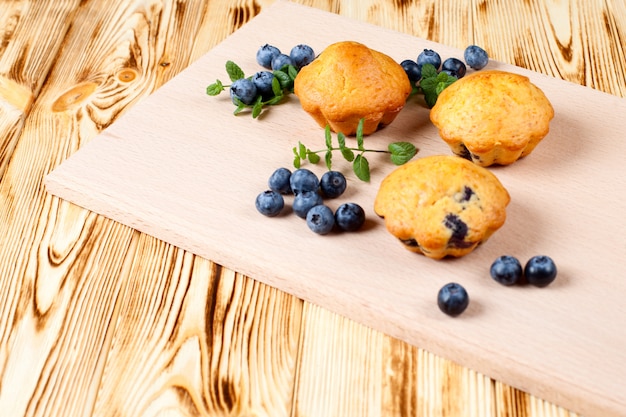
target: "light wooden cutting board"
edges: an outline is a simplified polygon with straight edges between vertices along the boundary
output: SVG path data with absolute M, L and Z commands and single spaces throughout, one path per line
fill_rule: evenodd
M 271 108 L 255 121 L 247 112 L 234 117 L 227 91 L 217 97 L 207 97 L 204 89 L 218 78 L 228 83 L 224 65 L 228 59 L 237 62 L 249 76 L 261 68 L 254 62 L 257 49 L 266 42 L 288 51 L 297 43 L 307 43 L 319 52 L 332 42 L 355 39 L 396 59 L 415 58 L 423 48 L 435 49 L 444 57 L 462 57 L 462 51 L 280 0 L 148 98 L 138 104 L 49 175 L 45 183 L 51 193 L 295 295 L 587 416 L 626 416 L 626 283 L 623 263 L 626 258 L 626 140 L 626 100 L 500 63 L 490 62 L 489 67 L 527 74 L 548 96 L 556 111 L 549 135 L 530 156 L 508 167 L 491 168 L 512 195 L 507 222 L 487 243 L 465 258 L 435 261 L 405 250 L 386 230 L 371 208 L 380 180 L 395 167 L 384 158 L 369 156 L 373 175 L 370 183 L 359 182 L 337 155 L 335 168 L 345 172 L 349 180 L 347 194 L 329 204 L 334 208 L 344 201 L 356 201 L 364 207 L 369 218 L 366 229 L 358 233 L 317 236 L 308 230 L 303 220 L 290 213 L 270 220 L 255 212 L 254 197 L 267 188 L 267 177 L 279 166 L 291 167 L 293 146 L 299 141 L 316 150 L 324 147 L 324 133 L 301 108 L 296 97 Z M 450 153 L 429 121 L 427 109 L 411 99 L 393 124 L 365 139 L 368 148 L 385 148 L 389 141 L 410 141 L 420 148 L 419 156 Z M 490 262 L 501 254 L 515 255 L 523 262 L 535 254 L 549 254 L 558 264 L 559 278 L 548 288 L 500 286 L 489 277 Z M 437 290 L 450 280 L 462 283 L 470 293 L 471 305 L 463 315 L 454 319 L 441 314 L 436 305 Z M 325 167 L 307 165 L 321 176 Z

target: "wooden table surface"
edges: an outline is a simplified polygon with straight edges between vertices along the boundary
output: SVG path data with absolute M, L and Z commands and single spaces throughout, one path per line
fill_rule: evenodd
M 578 416 L 571 411 L 373 330 L 47 194 L 43 185 L 44 176 L 129 109 L 273 2 L 269 0 L 0 0 L 0 415 L 5 416 L 412 416 Z M 297 2 L 460 48 L 472 43 L 485 47 L 493 58 L 622 97 L 626 96 L 626 3 L 622 0 L 521 0 L 491 3 L 480 1 L 303 0 Z M 590 109 L 590 118 L 612 109 Z

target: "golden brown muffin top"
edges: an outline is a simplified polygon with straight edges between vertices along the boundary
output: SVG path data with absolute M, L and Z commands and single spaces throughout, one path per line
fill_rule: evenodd
M 519 150 L 524 148 L 531 139 L 544 136 L 548 133 L 550 120 L 554 117 L 554 110 L 544 93 L 525 76 L 500 70 L 484 70 L 465 76 L 446 88 L 439 96 L 430 114 L 431 120 L 439 130 L 442 138 L 448 142 L 461 141 L 474 152 L 486 152 L 495 146 L 500 146 L 510 150 Z
M 401 109 L 411 91 L 410 82 L 402 67 L 389 56 L 354 41 L 342 41 L 330 45 L 310 64 L 302 68 L 295 80 L 294 93 L 299 97 L 303 109 L 308 112 L 321 112 L 326 119 L 339 121 L 359 117 L 381 118 L 384 113 Z
M 460 256 L 472 250 L 477 244 L 486 239 L 496 230 L 503 225 L 506 218 L 506 207 L 510 200 L 510 196 L 495 175 L 488 170 L 458 156 L 446 155 L 437 155 L 417 159 L 395 169 L 382 182 L 375 200 L 374 209 L 377 215 L 384 218 L 388 231 L 403 242 L 413 241 L 416 250 L 437 259 L 447 255 Z

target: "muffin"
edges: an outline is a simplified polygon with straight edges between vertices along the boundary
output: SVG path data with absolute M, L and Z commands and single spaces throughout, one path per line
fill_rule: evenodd
M 525 76 L 498 70 L 486 70 L 474 73 L 458 80 L 444 90 L 439 96 L 430 113 L 430 119 L 437 128 L 441 137 L 449 146 L 454 154 L 471 160 L 480 166 L 507 165 L 531 153 L 540 141 L 548 134 L 550 122 L 554 115 L 553 107 L 543 92 Z
M 412 89 L 411 84 L 403 68 L 389 56 L 369 48 L 361 43 L 350 41 L 345 41 L 330 45 L 311 63 L 301 69 L 294 81 L 294 93 L 299 99 L 302 107 L 324 129 L 328 124 L 334 132 L 341 132 L 347 135 L 355 134 L 360 119 L 364 119 L 363 133 L 368 136 L 381 126 L 390 124 L 402 109 Z
M 397 168 L 382 181 L 375 200 L 374 209 L 377 215 L 384 219 L 387 230 L 401 242 L 410 251 L 421 253 L 430 258 L 439 259 L 449 256 L 460 257 L 470 253 L 481 243 L 485 241 L 504 224 L 506 217 L 506 207 L 510 200 L 509 194 L 494 174 L 487 169 L 477 165 L 466 159 L 451 155 L 437 155 L 422 158 L 409 162 Z

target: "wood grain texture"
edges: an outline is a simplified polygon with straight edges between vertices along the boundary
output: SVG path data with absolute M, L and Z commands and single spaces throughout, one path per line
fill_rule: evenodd
M 345 375 L 355 374 L 363 379 L 349 396 L 356 401 L 366 393 L 381 392 L 381 401 L 357 405 L 364 415 L 407 416 L 448 416 L 452 415 L 573 417 L 577 414 L 561 408 L 299 300 L 172 247 L 43 193 L 43 176 L 135 104 L 274 1 L 186 1 L 111 0 L 71 1 L 1 0 L 0 13 L 0 411 L 7 416 L 60 415 L 303 415 L 318 402 L 328 404 L 325 409 L 346 410 L 346 404 L 333 390 L 345 390 Z M 488 48 L 493 57 L 624 97 L 626 7 L 622 1 L 518 2 L 303 0 L 299 3 L 459 47 L 472 40 Z M 367 359 L 326 362 L 327 346 L 317 347 L 313 340 L 350 341 L 347 347 L 331 347 L 334 351 Z M 242 347 L 253 333 L 258 340 L 272 340 L 256 358 Z M 453 413 L 459 393 L 469 412 Z M 167 308 L 177 309 L 185 319 L 174 325 L 176 318 Z M 64 112 L 52 112 L 53 103 L 69 105 Z M 236 318 L 236 311 L 256 314 L 253 319 Z M 220 305 L 219 314 L 206 305 Z M 572 45 L 566 54 L 559 44 Z M 304 338 L 294 353 L 293 343 Z M 364 372 L 364 362 L 373 368 Z M 213 330 L 199 328 L 210 324 Z
M 295 44 L 304 36 L 316 50 L 349 36 L 401 60 L 406 50 L 430 47 L 447 56 L 462 55 L 462 51 L 304 8 L 282 3 L 247 24 L 134 109 L 47 178 L 47 187 L 62 197 L 304 299 L 541 396 L 583 412 L 617 416 L 626 410 L 625 387 L 621 382 L 625 335 L 607 330 L 626 326 L 619 293 L 626 290 L 620 277 L 624 238 L 611 232 L 622 221 L 614 214 L 626 209 L 619 196 L 626 194 L 626 183 L 614 175 L 622 168 L 621 118 L 612 116 L 626 111 L 625 103 L 612 96 L 493 61 L 489 67 L 524 73 L 550 97 L 556 113 L 549 135 L 538 152 L 510 167 L 495 170 L 513 197 L 506 226 L 475 253 L 453 262 L 434 262 L 406 251 L 388 235 L 381 220 L 371 213 L 377 184 L 393 167 L 375 159 L 371 185 L 352 186 L 349 197 L 361 203 L 370 217 L 370 227 L 356 239 L 341 234 L 325 239 L 299 232 L 302 222 L 294 216 L 282 216 L 276 224 L 260 219 L 249 203 L 266 185 L 253 179 L 267 177 L 276 167 L 291 161 L 287 139 L 295 133 L 304 143 L 320 143 L 320 130 L 293 100 L 269 111 L 259 120 L 233 116 L 229 98 L 207 100 L 203 93 L 207 83 L 204 73 L 223 74 L 223 65 L 236 50 L 245 72 L 254 67 L 255 35 L 262 32 L 274 44 Z M 497 285 L 485 275 L 489 265 L 503 250 L 526 260 L 536 253 L 550 253 L 560 265 L 561 277 L 553 291 L 497 292 Z M 412 101 L 394 123 L 366 140 L 377 149 L 398 137 L 418 144 L 422 156 L 449 152 L 427 120 L 428 112 Z M 445 277 L 455 277 L 468 285 L 477 305 L 465 320 L 443 321 L 431 312 L 436 293 Z M 614 112 L 582 125 L 574 122 L 587 116 L 583 106 L 614 108 Z M 246 140 L 247 148 L 233 152 L 233 132 Z M 602 132 L 591 147 L 585 145 L 592 132 Z M 341 28 L 330 34 L 318 33 L 325 25 Z M 541 351 L 547 343 L 560 354 L 556 356 Z M 563 240 L 575 227 L 579 240 Z M 222 177 L 231 167 L 239 165 L 247 167 Z M 279 32 L 273 25 L 275 21 L 284 21 Z M 595 249 L 584 243 L 599 239 Z

